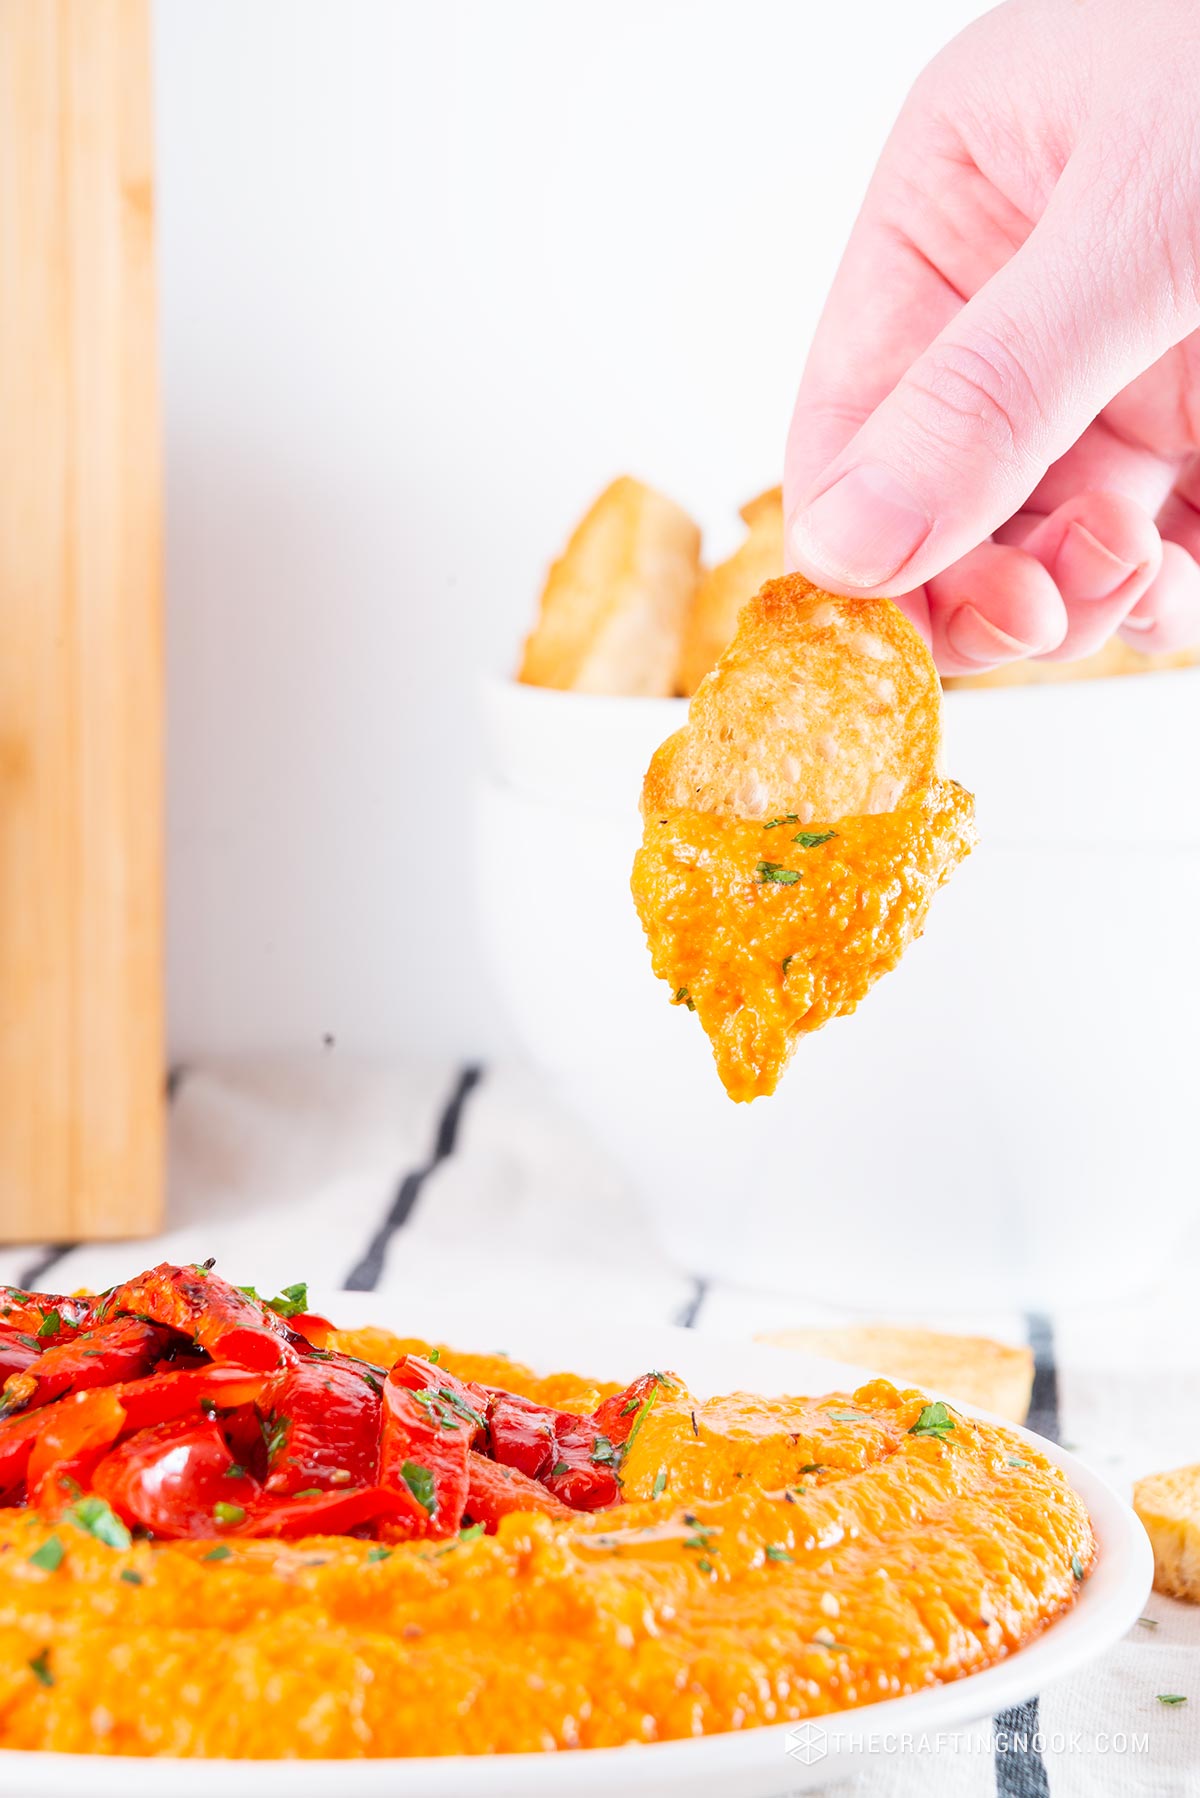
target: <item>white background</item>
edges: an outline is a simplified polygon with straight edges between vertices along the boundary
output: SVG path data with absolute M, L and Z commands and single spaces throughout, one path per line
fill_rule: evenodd
M 168 479 L 170 988 L 173 1053 L 319 1046 L 326 1031 L 351 1050 L 489 1050 L 506 1039 L 475 950 L 469 824 L 474 758 L 471 687 L 478 670 L 511 665 L 547 561 L 595 490 L 624 468 L 662 486 L 696 512 L 716 553 L 733 541 L 735 505 L 776 479 L 792 393 L 821 301 L 878 149 L 913 77 L 939 45 L 983 9 L 969 0 L 375 0 L 158 0 L 156 29 L 162 330 Z

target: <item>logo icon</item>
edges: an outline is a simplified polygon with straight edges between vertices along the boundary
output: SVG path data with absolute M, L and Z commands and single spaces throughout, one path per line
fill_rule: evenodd
M 790 1730 L 787 1737 L 786 1750 L 789 1755 L 805 1766 L 810 1766 L 825 1758 L 828 1747 L 826 1729 L 814 1723 L 803 1723 Z

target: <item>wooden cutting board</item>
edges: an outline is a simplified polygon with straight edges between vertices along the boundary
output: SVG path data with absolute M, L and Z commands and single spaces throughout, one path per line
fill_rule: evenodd
M 149 23 L 146 0 L 0 0 L 0 1240 L 63 1240 L 149 1233 L 160 1225 L 162 1174 L 162 804 L 161 503 L 156 371 Z

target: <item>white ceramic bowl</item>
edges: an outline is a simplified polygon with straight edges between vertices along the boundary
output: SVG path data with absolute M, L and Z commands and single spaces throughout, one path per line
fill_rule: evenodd
M 685 702 L 574 696 L 492 681 L 482 694 L 489 769 L 479 809 L 481 923 L 495 977 L 526 1049 L 636 1183 L 672 1252 L 695 1272 L 875 1306 L 1052 1305 L 1130 1291 L 1195 1214 L 1195 1113 L 1200 985 L 1200 669 L 1145 677 L 947 695 L 948 769 L 976 793 L 981 846 L 934 903 L 925 937 L 857 1011 L 802 1042 L 776 1097 L 737 1107 L 723 1096 L 700 1025 L 654 978 L 629 891 L 641 776 L 655 746 L 685 718 Z

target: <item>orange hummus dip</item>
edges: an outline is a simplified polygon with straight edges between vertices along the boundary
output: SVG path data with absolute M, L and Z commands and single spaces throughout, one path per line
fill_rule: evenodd
M 246 1758 L 441 1755 L 644 1743 L 806 1718 L 915 1690 L 978 1670 L 1019 1648 L 1073 1603 L 1095 1553 L 1088 1515 L 1060 1472 L 1015 1436 L 879 1380 L 848 1395 L 789 1399 L 737 1394 L 701 1403 L 668 1373 L 622 1459 L 622 1505 L 569 1519 L 509 1514 L 494 1534 L 386 1545 L 355 1539 L 137 1541 L 116 1549 L 73 1525 L 18 1508 L 0 1511 L 0 1745 L 10 1749 Z M 465 1378 L 500 1383 L 539 1402 L 587 1408 L 615 1389 L 566 1375 L 543 1381 L 510 1361 L 440 1350 L 441 1365 Z M 374 1332 L 338 1333 L 336 1346 L 383 1364 L 428 1348 Z
M 671 985 L 674 1001 L 696 1010 L 711 1040 L 720 1078 L 733 1100 L 748 1100 L 773 1092 L 799 1037 L 853 1011 L 875 981 L 892 969 L 922 931 L 933 895 L 974 845 L 973 800 L 957 782 L 942 780 L 896 810 L 802 827 L 792 814 L 761 822 L 689 810 L 648 814 L 631 881 L 634 897 L 649 942 L 654 972 Z

